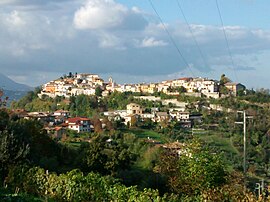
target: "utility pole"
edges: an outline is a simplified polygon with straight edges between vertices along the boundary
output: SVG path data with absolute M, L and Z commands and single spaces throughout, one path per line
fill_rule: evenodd
M 264 196 L 264 179 L 259 180 L 261 181 L 261 184 L 259 183 L 254 184 L 256 185 L 255 188 L 256 189 L 258 190 L 258 196 L 259 200 L 261 197 L 263 200 Z
M 256 183 L 256 185 L 255 189 L 259 190 L 258 191 L 258 198 L 260 198 L 261 192 L 260 193 L 261 189 L 261 184 L 260 183 Z
M 243 115 L 243 121 L 241 122 L 236 122 L 234 123 L 243 125 L 243 164 L 244 180 L 244 191 L 246 191 L 246 119 L 253 118 L 252 116 L 248 116 L 247 117 L 246 112 L 245 110 L 243 111 L 237 111 L 237 113 L 242 113 Z
M 261 182 L 261 189 L 262 197 L 264 197 L 264 179 L 262 179 Z

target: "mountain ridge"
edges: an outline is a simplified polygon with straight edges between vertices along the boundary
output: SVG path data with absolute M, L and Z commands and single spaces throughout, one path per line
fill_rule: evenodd
M 29 91 L 33 90 L 33 87 L 31 87 L 27 85 L 18 83 L 14 81 L 8 77 L 1 73 L 0 74 L 0 88 L 5 89 L 3 90 L 19 91 Z

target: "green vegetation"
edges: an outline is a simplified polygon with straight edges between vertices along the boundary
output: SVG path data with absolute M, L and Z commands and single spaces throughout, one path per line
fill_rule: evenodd
M 95 91 L 95 95 L 99 97 L 102 96 L 102 90 L 100 86 L 96 87 Z
M 1 201 L 10 202 L 19 202 L 17 201 L 24 202 L 44 202 L 45 200 L 45 199 L 40 197 L 36 197 L 31 195 L 20 192 L 19 193 L 15 193 L 9 189 L 5 188 L 0 188 L 0 199 Z
M 123 131 L 137 135 L 136 136 L 136 137 L 145 139 L 149 139 L 149 138 L 153 140 L 155 140 L 161 143 L 165 143 L 170 141 L 169 140 L 168 137 L 164 134 L 162 134 L 152 130 L 149 130 L 137 128 L 132 128 L 134 129 L 127 129 L 123 130 Z
M 8 177 L 7 183 L 12 187 L 21 187 L 23 191 L 34 195 L 39 195 L 52 201 L 139 201 L 143 202 L 148 201 L 176 201 L 177 196 L 173 195 L 169 195 L 159 196 L 158 190 L 144 189 L 143 191 L 139 191 L 136 187 L 126 187 L 113 178 L 99 175 L 91 172 L 85 175 L 78 170 L 73 170 L 65 174 L 57 175 L 54 173 L 47 173 L 44 169 L 36 167 L 30 168 L 20 167 L 16 167 Z M 16 176 L 21 176 L 19 180 Z
M 194 195 L 195 192 L 201 192 L 205 190 L 220 186 L 225 183 L 226 168 L 221 159 L 219 155 L 214 155 L 204 148 L 202 148 L 198 143 L 194 142 L 186 146 L 187 145 L 182 145 L 181 156 L 174 155 L 171 151 L 165 151 L 161 154 L 157 168 L 158 172 L 166 175 L 169 180 L 169 185 L 172 191 L 179 194 L 185 193 L 189 195 Z
M 239 110 L 246 110 L 247 114 L 252 115 L 253 119 L 248 121 L 247 128 L 247 140 L 248 190 L 254 191 L 254 184 L 263 177 L 268 182 L 270 175 L 270 147 L 269 140 L 270 118 L 269 104 L 270 96 L 267 90 L 250 90 L 240 93 L 238 97 L 229 96 L 218 99 L 188 97 L 181 94 L 175 97 L 159 94 L 162 98 L 175 98 L 179 100 L 188 102 L 188 110 L 197 114 L 202 114 L 202 122 L 194 121 L 193 126 L 196 130 L 182 128 L 178 122 L 165 120 L 158 124 L 148 120 L 144 121 L 138 120 L 129 127 L 107 118 L 99 119 L 104 111 L 120 109 L 125 109 L 128 103 L 135 102 L 139 104 L 148 112 L 154 107 L 165 110 L 169 109 L 161 103 L 135 99 L 133 93 L 113 93 L 107 97 L 100 97 L 101 92 L 97 88 L 95 96 L 80 95 L 67 100 L 61 97 L 53 99 L 47 97 L 37 98 L 37 91 L 28 94 L 20 101 L 12 103 L 12 108 L 23 108 L 30 111 L 53 111 L 57 109 L 65 109 L 70 111 L 73 116 L 83 116 L 91 118 L 94 126 L 94 132 L 78 134 L 68 130 L 67 136 L 58 142 L 51 139 L 43 129 L 43 125 L 38 120 L 25 120 L 21 119 L 8 110 L 0 109 L 0 167 L 1 181 L 5 186 L 0 188 L 0 199 L 30 201 L 168 201 L 257 201 L 255 194 L 248 191 L 244 193 L 244 180 L 242 172 L 243 152 L 243 143 L 242 126 L 234 123 L 243 119 L 235 112 Z M 181 146 L 175 149 L 165 149 L 162 144 L 176 142 Z M 217 111 L 210 108 L 210 104 L 221 106 L 224 110 Z M 224 85 L 228 80 L 225 75 L 221 79 Z M 185 89 L 175 89 L 182 93 Z M 106 127 L 101 126 L 105 123 Z
M 112 136 L 98 135 L 91 139 L 91 144 L 86 143 L 80 147 L 79 153 L 82 154 L 82 158 L 78 160 L 81 168 L 85 171 L 92 171 L 99 172 L 103 174 L 109 174 L 114 175 L 120 170 L 129 169 L 132 161 L 136 159 L 136 154 L 131 152 L 128 144 L 124 142 L 123 138 L 123 134 L 120 133 Z

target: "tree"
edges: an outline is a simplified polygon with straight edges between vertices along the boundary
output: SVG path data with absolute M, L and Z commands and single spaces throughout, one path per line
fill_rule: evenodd
M 111 131 L 115 130 L 114 129 L 112 122 L 107 118 L 109 117 L 104 117 L 103 122 L 105 124 L 106 130 Z
M 183 93 L 187 92 L 186 88 L 182 86 L 181 86 L 177 88 L 177 90 L 180 94 Z
M 97 133 L 101 133 L 103 131 L 102 128 L 102 123 L 98 117 L 96 116 L 95 116 L 92 121 L 93 121 L 94 128 L 94 132 Z
M 8 124 L 9 120 L 9 115 L 7 111 L 3 109 L 1 110 L 0 108 L 0 131 L 1 131 L 5 130 Z
M 29 146 L 29 142 L 25 141 L 25 138 L 20 136 L 21 135 L 11 132 L 13 133 L 8 133 L 8 131 L 1 131 L 0 134 L 0 158 L 1 168 L 6 167 L 10 165 L 13 165 L 17 163 L 28 155 L 30 150 Z
M 102 95 L 102 90 L 100 86 L 97 86 L 95 89 L 95 95 L 99 97 L 103 96 Z
M 10 98 L 8 97 L 2 98 L 2 97 L 4 94 L 3 90 L 0 88 L 0 110 L 2 107 L 6 107 L 8 99 Z
M 73 76 L 72 72 L 70 72 L 69 71 L 68 78 L 72 78 Z
M 154 122 L 149 118 L 147 118 L 145 119 L 139 123 L 139 126 L 144 129 L 154 129 L 156 126 L 155 122 Z
M 231 82 L 231 81 L 228 77 L 227 78 L 225 74 L 222 74 L 220 78 L 220 82 L 219 91 L 221 94 L 228 94 L 229 92 L 230 91 L 226 88 L 225 84 L 229 82 Z
M 220 78 L 220 85 L 223 85 L 229 82 L 231 82 L 231 78 L 230 80 L 228 77 L 227 78 L 225 74 L 222 74 Z
M 178 154 L 174 151 L 168 150 L 164 150 L 160 158 L 160 161 L 156 169 L 159 172 L 164 175 L 168 178 L 168 184 L 172 191 L 179 194 L 188 195 L 193 195 L 197 192 L 201 192 L 208 189 L 219 186 L 225 183 L 225 179 L 226 175 L 225 167 L 219 155 L 210 153 L 209 151 L 201 147 L 196 141 L 192 143 L 187 145 L 182 145 L 181 150 L 180 148 Z
M 84 154 L 80 157 L 83 159 L 78 161 L 83 163 L 82 167 L 86 170 L 89 171 L 96 171 L 105 174 L 111 174 L 113 175 L 120 170 L 128 169 L 130 167 L 131 163 L 135 158 L 133 154 L 129 151 L 128 145 L 123 142 L 123 134 L 117 135 L 110 136 L 104 135 L 99 135 L 93 138 L 89 144 L 82 147 L 80 153 Z
M 25 159 L 28 154 L 29 154 L 30 150 L 29 143 L 30 145 L 30 140 L 29 136 L 25 136 L 21 133 L 23 132 L 14 131 L 10 126 L 13 121 L 10 119 L 9 115 L 6 111 L 0 110 L 0 177 L 2 177 L 6 174 L 8 167 L 16 164 Z

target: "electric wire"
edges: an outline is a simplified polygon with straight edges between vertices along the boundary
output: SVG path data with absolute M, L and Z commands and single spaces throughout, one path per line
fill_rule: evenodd
M 172 43 L 175 47 L 178 53 L 182 59 L 186 66 L 187 66 L 193 77 L 195 77 L 195 76 L 190 66 L 187 61 L 183 55 L 181 51 L 177 45 L 171 34 L 167 28 L 166 27 L 161 17 L 157 11 L 152 1 L 150 0 L 148 0 L 152 8 L 156 14 L 160 21 L 163 27 L 170 39 Z
M 196 39 L 196 38 L 192 29 L 188 21 L 181 5 L 179 0 L 176 0 L 177 4 L 178 7 L 185 21 L 185 23 L 186 23 L 191 34 L 193 40 L 197 48 L 202 59 L 204 63 L 205 67 L 208 67 L 209 66 L 207 62 L 206 61 L 204 54 L 203 54 L 198 42 Z
M 226 44 L 228 51 L 230 59 L 231 59 L 232 67 L 236 80 L 238 80 L 238 79 L 235 69 L 235 65 L 232 55 L 228 40 L 224 26 L 224 25 L 220 9 L 218 4 L 218 0 L 215 0 L 217 9 L 218 11 L 219 16 L 221 23 L 224 36 L 226 43 Z

